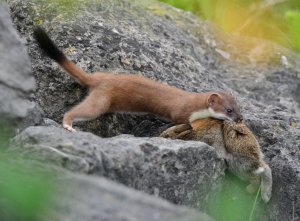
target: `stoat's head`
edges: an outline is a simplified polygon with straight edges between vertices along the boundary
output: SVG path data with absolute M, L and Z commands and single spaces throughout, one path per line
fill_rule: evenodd
M 232 93 L 222 92 L 215 92 L 217 93 L 213 93 L 209 94 L 207 101 L 208 109 L 210 111 L 211 117 L 219 119 L 224 119 L 231 120 L 237 122 L 241 122 L 243 119 L 236 99 Z

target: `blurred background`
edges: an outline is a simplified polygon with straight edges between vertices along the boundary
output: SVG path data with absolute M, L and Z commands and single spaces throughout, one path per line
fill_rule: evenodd
M 181 9 L 192 12 L 201 18 L 209 20 L 215 23 L 226 32 L 255 37 L 265 39 L 276 42 L 295 51 L 300 56 L 300 0 L 216 0 L 159 0 Z

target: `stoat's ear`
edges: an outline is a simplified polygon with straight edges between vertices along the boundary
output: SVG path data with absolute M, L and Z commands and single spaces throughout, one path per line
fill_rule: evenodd
M 219 102 L 222 98 L 222 96 L 220 94 L 216 93 L 212 93 L 208 98 L 208 106 L 212 106 L 214 104 Z

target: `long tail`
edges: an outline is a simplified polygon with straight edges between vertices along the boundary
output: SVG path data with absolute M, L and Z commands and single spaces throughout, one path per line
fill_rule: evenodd
M 272 173 L 270 167 L 265 163 L 263 163 L 264 170 L 261 175 L 261 193 L 263 201 L 267 203 L 270 199 L 272 194 Z
M 90 79 L 89 75 L 80 68 L 74 63 L 67 58 L 62 51 L 60 51 L 54 43 L 48 36 L 46 32 L 40 27 L 37 27 L 34 31 L 34 37 L 38 43 L 39 45 L 48 56 L 54 60 L 65 70 L 78 81 L 81 85 L 88 86 L 90 81 Z

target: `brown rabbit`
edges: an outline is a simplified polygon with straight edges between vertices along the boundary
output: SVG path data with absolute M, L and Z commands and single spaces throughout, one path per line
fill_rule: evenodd
M 243 180 L 250 181 L 250 185 L 247 186 L 247 191 L 252 193 L 256 191 L 260 184 L 261 186 L 261 195 L 264 202 L 268 202 L 271 198 L 272 186 L 272 176 L 270 167 L 264 162 L 262 153 L 258 141 L 250 130 L 244 123 L 235 123 L 231 121 L 225 121 L 209 118 L 193 121 L 191 124 L 182 124 L 174 126 L 162 132 L 161 137 L 176 139 L 191 140 L 196 140 L 204 142 L 216 149 L 218 155 L 226 160 L 229 170 Z

